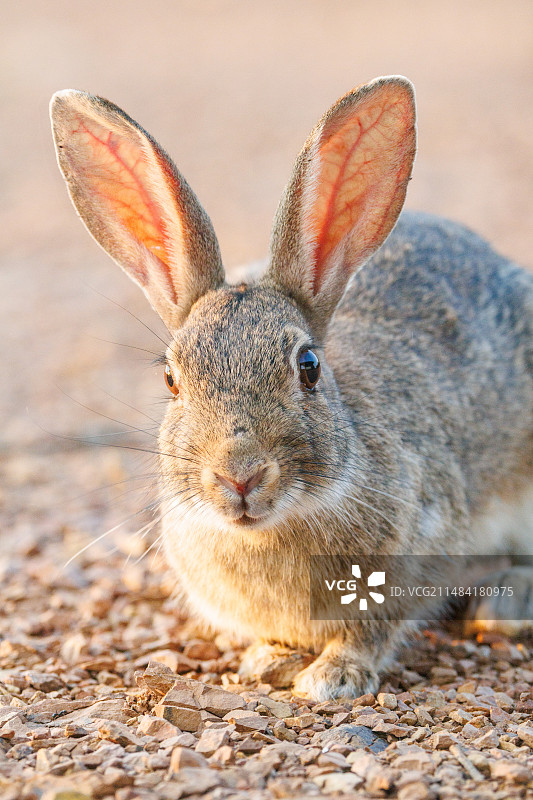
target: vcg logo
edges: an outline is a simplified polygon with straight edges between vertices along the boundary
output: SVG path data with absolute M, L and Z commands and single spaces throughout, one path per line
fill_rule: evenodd
M 353 579 L 325 580 L 328 590 L 331 591 L 336 587 L 340 592 L 345 590 L 349 593 L 342 594 L 340 598 L 341 604 L 346 605 L 351 603 L 357 599 L 357 584 L 356 580 L 361 578 L 361 571 L 358 564 L 353 564 L 352 571 Z M 367 578 L 366 583 L 368 587 L 375 587 L 385 584 L 385 571 L 373 571 Z M 384 602 L 385 596 L 379 592 L 369 591 L 368 594 L 376 603 L 380 604 Z M 368 607 L 368 602 L 366 598 L 359 598 L 359 610 L 366 611 Z

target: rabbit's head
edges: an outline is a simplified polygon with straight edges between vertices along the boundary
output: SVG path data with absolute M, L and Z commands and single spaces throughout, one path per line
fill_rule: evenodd
M 205 525 L 226 530 L 274 530 L 293 516 L 304 517 L 329 504 L 346 477 L 351 438 L 343 413 L 343 402 L 324 352 L 327 327 L 351 276 L 383 242 L 395 224 L 404 200 L 415 151 L 415 117 L 412 85 L 402 77 L 382 78 L 344 95 L 322 118 L 306 142 L 280 204 L 273 228 L 269 267 L 257 284 L 226 285 L 218 244 L 210 221 L 189 186 L 160 146 L 133 120 L 110 102 L 75 90 L 55 94 L 51 108 L 58 159 L 72 198 L 90 233 L 142 288 L 172 335 L 162 366 L 172 398 L 159 436 L 164 498 Z

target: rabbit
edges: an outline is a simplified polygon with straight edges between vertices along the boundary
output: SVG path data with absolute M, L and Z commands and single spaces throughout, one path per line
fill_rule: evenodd
M 252 678 L 284 648 L 304 648 L 315 658 L 294 676 L 293 693 L 317 701 L 375 691 L 384 670 L 417 623 L 384 619 L 320 620 L 309 618 L 310 556 L 366 552 L 378 559 L 396 554 L 445 554 L 491 552 L 532 552 L 533 278 L 463 226 L 434 216 L 402 210 L 417 148 L 414 88 L 406 77 L 380 77 L 345 94 L 321 117 L 299 155 L 275 216 L 267 268 L 255 281 L 228 285 L 212 223 L 188 184 L 156 140 L 114 103 L 78 90 L 56 92 L 50 106 L 58 161 L 73 203 L 92 236 L 142 289 L 170 332 L 170 342 L 162 362 L 170 399 L 159 436 L 161 501 L 166 555 L 191 612 L 215 627 L 253 642 L 243 656 L 241 675 Z M 531 568 L 521 568 L 521 588 L 505 611 L 522 617 L 533 581 Z

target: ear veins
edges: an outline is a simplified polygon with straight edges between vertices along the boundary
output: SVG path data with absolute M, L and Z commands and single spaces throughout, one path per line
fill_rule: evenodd
M 83 131 L 90 138 L 89 145 L 95 154 L 96 163 L 114 159 L 117 168 L 107 166 L 103 169 L 94 171 L 89 182 L 91 190 L 107 200 L 112 206 L 119 219 L 134 237 L 138 241 L 148 249 L 161 265 L 172 301 L 177 304 L 177 298 L 170 271 L 171 258 L 166 245 L 167 241 L 166 225 L 158 207 L 146 189 L 146 185 L 149 181 L 147 174 L 147 165 L 143 158 L 142 147 L 129 146 L 112 131 L 108 131 L 107 140 L 103 140 L 78 117 L 79 127 L 71 133 L 83 136 Z M 100 129 L 95 122 L 95 128 Z
M 393 177 L 383 173 L 382 160 L 384 156 L 392 168 L 390 157 L 378 139 L 387 138 L 387 127 L 392 126 L 391 150 L 395 148 L 395 140 L 400 143 L 410 123 L 410 115 L 400 99 L 385 104 L 374 118 L 365 127 L 364 118 L 372 108 L 354 108 L 351 117 L 319 147 L 317 156 L 320 164 L 317 184 L 325 189 L 312 207 L 308 225 L 315 238 L 313 293 L 318 293 L 323 278 L 328 257 L 349 231 L 357 226 L 357 220 L 375 192 L 375 182 L 384 182 L 383 200 L 392 194 L 390 201 L 383 206 L 375 224 L 366 235 L 367 242 L 358 245 L 362 250 L 371 249 L 380 232 L 389 220 L 389 214 L 397 199 L 398 190 L 402 188 L 406 178 L 403 164 Z M 398 116 L 403 123 L 401 133 L 393 130 L 398 124 Z M 327 123 L 321 135 L 327 135 Z M 385 188 L 388 183 L 397 187 Z M 381 209 L 373 208 L 374 214 Z

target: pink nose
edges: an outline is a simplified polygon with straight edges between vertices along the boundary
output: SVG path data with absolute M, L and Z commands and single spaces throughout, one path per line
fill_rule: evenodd
M 239 482 L 226 478 L 219 474 L 215 473 L 215 477 L 219 482 L 223 486 L 236 494 L 246 497 L 251 491 L 259 485 L 266 472 L 266 467 L 260 469 L 248 479 L 244 482 Z

